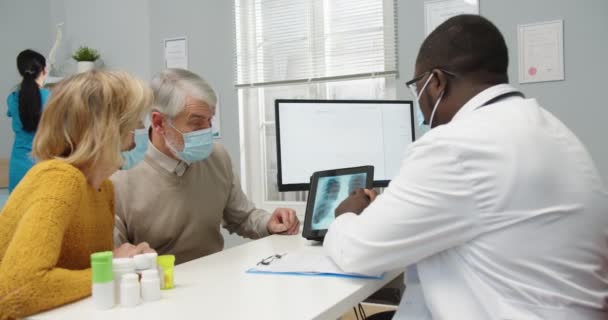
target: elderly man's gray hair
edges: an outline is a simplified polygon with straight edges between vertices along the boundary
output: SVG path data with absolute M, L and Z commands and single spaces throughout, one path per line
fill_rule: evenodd
M 194 73 L 183 69 L 166 69 L 153 78 L 151 85 L 154 95 L 154 101 L 153 110 L 174 117 L 184 109 L 187 97 L 203 101 L 207 104 L 215 111 L 215 107 L 217 103 L 217 96 L 209 83 Z

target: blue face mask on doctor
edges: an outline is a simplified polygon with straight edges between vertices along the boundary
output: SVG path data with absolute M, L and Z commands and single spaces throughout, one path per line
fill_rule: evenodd
M 430 131 L 436 110 L 443 96 L 443 93 L 440 95 L 433 108 L 429 122 L 425 123 L 424 113 L 422 113 L 419 100 L 422 94 L 430 82 L 434 75 L 432 72 L 429 77 L 419 92 L 418 93 L 416 88 L 415 83 L 408 86 L 412 93 L 415 98 L 414 102 L 414 106 L 415 110 L 417 123 L 420 129 L 421 135 L 423 135 L 427 132 Z
M 212 128 L 203 129 L 187 133 L 183 133 L 172 124 L 169 122 L 170 126 L 183 136 L 183 149 L 180 151 L 167 140 L 167 146 L 171 149 L 178 158 L 190 164 L 199 161 L 207 159 L 213 151 L 213 133 Z
M 148 131 L 147 127 L 142 129 L 135 129 L 134 134 L 135 147 L 134 149 L 122 152 L 123 163 L 121 167 L 122 170 L 127 170 L 133 167 L 137 164 L 143 159 L 148 147 L 149 140 L 148 135 Z

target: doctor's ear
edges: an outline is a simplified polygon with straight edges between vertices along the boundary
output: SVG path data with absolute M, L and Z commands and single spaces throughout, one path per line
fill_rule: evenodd
M 433 75 L 433 79 L 431 81 L 428 86 L 431 91 L 433 96 L 435 96 L 442 92 L 446 93 L 448 84 L 448 79 L 449 75 L 443 71 L 439 69 L 435 69 L 433 70 L 432 71 Z

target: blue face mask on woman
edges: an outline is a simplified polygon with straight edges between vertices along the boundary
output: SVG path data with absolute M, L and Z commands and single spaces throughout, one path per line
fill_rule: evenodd
M 171 143 L 167 143 L 168 146 L 178 158 L 188 163 L 193 163 L 207 159 L 212 152 L 213 148 L 213 133 L 211 128 L 199 130 L 187 133 L 183 133 L 170 123 L 169 123 L 176 131 L 182 135 L 184 144 L 182 151 L 178 151 Z
M 148 138 L 148 129 L 144 128 L 145 129 L 136 129 L 134 133 L 134 140 L 136 145 L 134 149 L 127 151 L 122 152 L 123 163 L 121 169 L 123 170 L 127 170 L 133 167 L 137 164 L 143 159 L 146 152 L 148 148 L 149 139 Z

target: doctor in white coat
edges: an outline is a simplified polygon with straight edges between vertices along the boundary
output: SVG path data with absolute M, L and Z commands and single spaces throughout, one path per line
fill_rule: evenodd
M 461 15 L 448 20 L 431 33 L 421 46 L 416 63 L 415 78 L 407 84 L 415 92 L 424 120 L 432 129 L 408 148 L 398 174 L 384 193 L 376 198 L 372 190 L 360 190 L 345 200 L 336 210 L 336 219 L 330 227 L 323 245 L 340 267 L 349 272 L 375 272 L 409 267 L 406 291 L 394 319 L 553 319 L 607 319 L 606 302 L 608 295 L 608 193 L 586 148 L 568 128 L 534 99 L 528 98 L 509 85 L 507 76 L 508 54 L 501 32 L 490 22 L 481 16 Z

